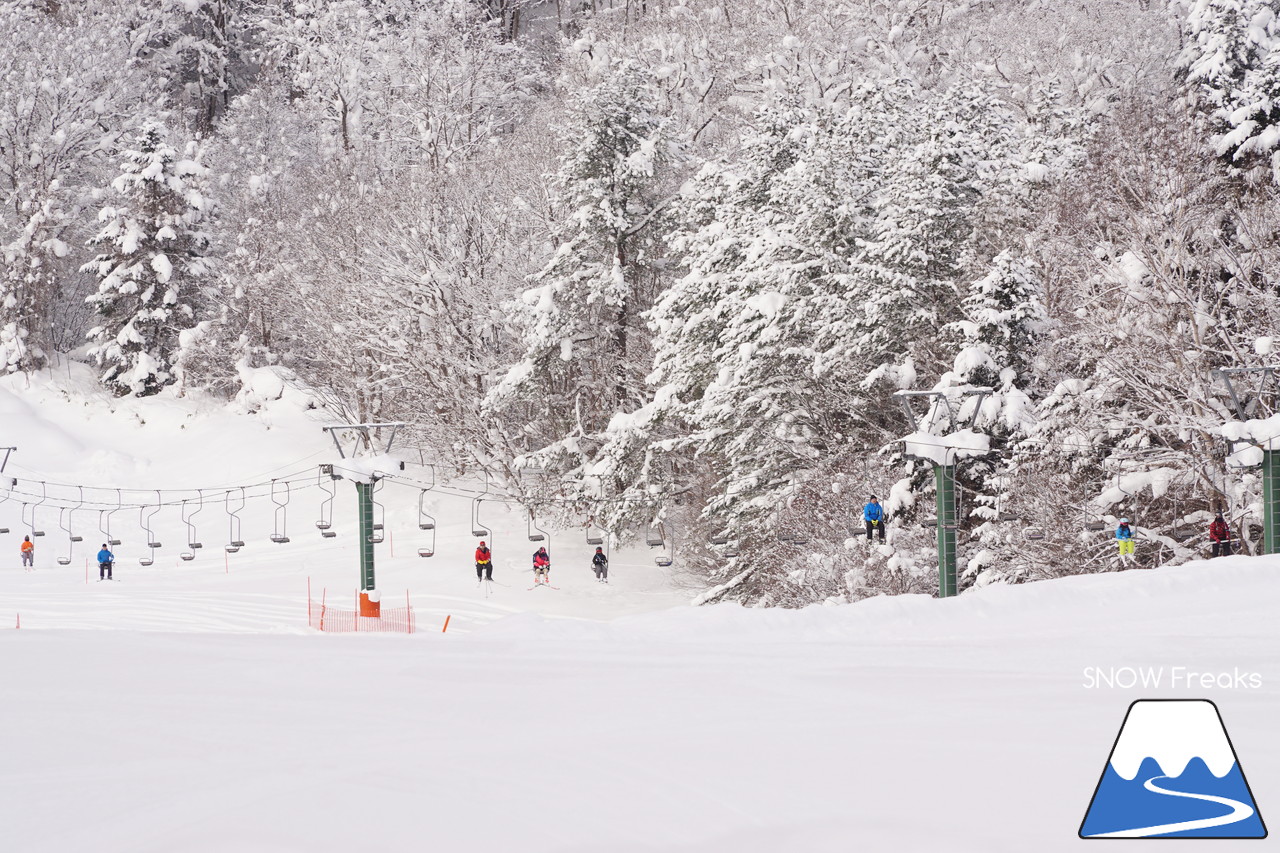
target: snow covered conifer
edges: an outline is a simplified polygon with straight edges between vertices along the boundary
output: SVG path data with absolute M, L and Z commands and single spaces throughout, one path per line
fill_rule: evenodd
M 1214 139 L 1216 153 L 1238 163 L 1253 157 L 1269 158 L 1273 176 L 1280 181 L 1280 58 L 1280 21 L 1275 0 L 1194 0 L 1183 23 L 1187 44 L 1181 59 L 1187 78 L 1209 110 L 1218 133 Z
M 105 369 L 101 380 L 119 394 L 148 395 L 175 381 L 174 365 L 179 362 L 182 333 L 196 326 L 202 301 L 201 284 L 209 275 L 212 266 L 206 254 L 211 240 L 203 229 L 209 205 L 199 186 L 206 170 L 195 158 L 195 146 L 189 146 L 184 157 L 169 143 L 165 127 L 153 122 L 142 127 L 134 149 L 126 152 L 122 172 L 111 184 L 116 198 L 99 212 L 103 227 L 90 244 L 104 247 L 101 253 L 83 269 L 99 277 L 98 291 L 87 298 L 102 320 L 87 334 L 95 344 L 90 352 Z
M 614 411 L 630 409 L 640 402 L 643 381 L 640 366 L 650 355 L 640 314 L 651 305 L 655 274 L 652 262 L 659 249 L 657 225 L 661 206 L 657 191 L 669 151 L 653 92 L 642 70 L 620 62 L 603 81 L 574 98 L 563 137 L 566 145 L 554 183 L 557 205 L 562 209 L 555 253 L 532 279 L 533 286 L 515 306 L 525 345 L 525 353 L 488 397 L 488 405 L 497 411 L 518 408 L 537 432 L 535 444 L 589 434 L 603 428 Z

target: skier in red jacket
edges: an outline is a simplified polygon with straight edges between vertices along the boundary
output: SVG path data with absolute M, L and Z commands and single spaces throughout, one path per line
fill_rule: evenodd
M 1220 511 L 1210 525 L 1209 534 L 1211 542 L 1211 557 L 1230 556 L 1232 551 L 1231 532 Z
M 534 583 L 549 583 L 549 574 L 550 564 L 549 555 L 545 547 L 540 547 L 533 557 Z
M 492 581 L 492 565 L 491 552 L 482 539 L 475 553 L 476 568 L 478 580 L 488 580 Z

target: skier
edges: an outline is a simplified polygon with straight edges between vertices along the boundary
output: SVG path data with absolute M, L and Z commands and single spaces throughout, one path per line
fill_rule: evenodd
M 533 556 L 534 583 L 549 583 L 549 576 L 550 562 L 548 553 L 544 547 L 540 547 Z
M 608 559 L 603 552 L 602 547 L 597 547 L 591 562 L 598 582 L 607 583 Z
M 1133 540 L 1133 531 L 1130 527 L 1128 518 L 1120 518 L 1118 527 L 1115 532 L 1115 537 L 1118 544 L 1118 551 L 1122 563 L 1127 555 L 1132 561 L 1135 549 L 1135 544 Z
M 24 536 L 24 539 L 20 547 L 22 563 L 24 567 L 34 568 L 34 545 L 31 541 L 29 536 Z
M 1211 557 L 1230 556 L 1232 552 L 1231 533 L 1229 526 L 1225 521 L 1222 513 L 1218 512 L 1209 529 L 1209 535 L 1211 542 Z
M 100 568 L 100 581 L 104 579 L 111 580 L 114 557 L 113 553 L 108 548 L 107 543 L 103 543 L 101 550 L 97 553 L 97 558 Z
M 878 530 L 881 543 L 885 542 L 885 513 L 876 496 L 871 494 L 869 502 L 864 507 L 864 519 L 866 527 L 866 535 L 868 543 L 872 543 L 873 531 Z
M 475 555 L 477 576 L 478 580 L 487 580 L 492 581 L 492 568 L 491 553 L 483 539 L 476 550 Z

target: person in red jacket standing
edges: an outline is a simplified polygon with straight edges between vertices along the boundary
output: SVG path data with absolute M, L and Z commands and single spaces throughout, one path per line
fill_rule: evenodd
M 478 580 L 487 580 L 492 581 L 492 567 L 491 552 L 482 539 L 475 553 L 476 567 Z
M 1209 529 L 1209 535 L 1211 542 L 1211 557 L 1230 556 L 1232 551 L 1231 536 L 1231 531 L 1221 512 L 1218 512 Z

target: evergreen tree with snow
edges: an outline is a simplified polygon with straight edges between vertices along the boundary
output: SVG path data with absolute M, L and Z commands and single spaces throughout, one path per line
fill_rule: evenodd
M 96 308 L 101 322 L 87 334 L 94 344 L 90 353 L 104 369 L 101 380 L 118 394 L 149 395 L 176 381 L 182 352 L 198 325 L 205 296 L 202 290 L 211 273 L 210 239 L 205 230 L 210 205 L 200 186 L 206 171 L 197 158 L 194 145 L 189 145 L 184 156 L 170 143 L 164 126 L 151 121 L 142 127 L 133 149 L 124 153 L 123 172 L 110 184 L 115 197 L 98 215 L 103 227 L 90 244 L 103 247 L 98 257 L 84 267 L 98 278 L 98 290 L 86 300 Z
M 1274 0 L 1193 0 L 1184 19 L 1185 48 L 1180 60 L 1188 82 L 1208 111 L 1217 131 L 1214 141 L 1216 153 L 1241 166 L 1258 157 L 1270 165 L 1274 179 L 1280 180 L 1280 11 Z
M 562 139 L 566 149 L 553 185 L 558 224 L 554 254 L 531 280 L 534 286 L 512 305 L 514 320 L 522 332 L 524 353 L 489 395 L 486 404 L 490 411 L 505 412 L 524 425 L 532 450 L 546 446 L 546 461 L 566 471 L 584 463 L 582 440 L 603 429 L 614 411 L 632 409 L 642 400 L 642 364 L 649 357 L 648 338 L 640 318 L 652 302 L 656 273 L 655 262 L 661 254 L 662 199 L 659 192 L 671 152 L 648 78 L 631 64 L 620 63 L 606 78 L 573 98 Z
M 939 387 L 990 388 L 979 411 L 971 412 L 973 428 L 988 435 L 993 454 L 964 463 L 958 474 L 969 498 L 966 526 L 972 525 L 972 534 L 963 554 L 966 575 L 974 577 L 978 584 L 1024 579 L 1026 560 L 1022 552 L 1021 526 L 1007 524 L 1014 495 L 1018 459 L 1011 451 L 1017 441 L 1026 437 L 1035 424 L 1034 403 L 1029 393 L 1036 379 L 1032 362 L 1048 322 L 1043 300 L 1043 286 L 1033 263 L 1006 250 L 992 260 L 989 273 L 971 284 L 961 306 L 965 319 L 946 325 L 958 351 L 952 371 L 942 377 Z

